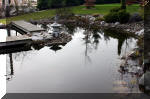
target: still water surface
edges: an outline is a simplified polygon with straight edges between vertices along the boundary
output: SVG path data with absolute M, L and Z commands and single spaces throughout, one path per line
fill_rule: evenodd
M 85 36 L 85 30 L 78 28 L 72 36 L 74 38 L 69 43 L 64 46 L 61 46 L 62 49 L 56 51 L 52 50 L 48 45 L 44 47 L 39 50 L 34 50 L 33 48 L 29 51 L 25 51 L 14 53 L 7 54 L 7 74 L 12 74 L 7 82 L 7 92 L 10 93 L 112 93 L 116 92 L 114 83 L 120 79 L 120 74 L 118 71 L 121 62 L 120 57 L 125 54 L 126 54 L 134 48 L 136 47 L 136 41 L 134 38 L 130 37 L 124 39 L 124 37 L 119 37 L 107 35 L 102 33 L 98 33 L 99 36 L 97 38 L 92 35 Z

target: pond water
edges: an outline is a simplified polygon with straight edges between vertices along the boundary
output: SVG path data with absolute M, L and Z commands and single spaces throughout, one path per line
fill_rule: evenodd
M 117 36 L 116 33 L 111 34 L 107 32 L 100 31 L 96 33 L 89 33 L 90 31 L 85 30 L 81 28 L 77 28 L 72 34 L 72 40 L 64 46 L 60 46 L 59 50 L 52 50 L 50 46 L 46 46 L 38 50 L 31 48 L 32 50 L 18 52 L 12 53 L 7 54 L 7 92 L 10 93 L 104 93 L 127 92 L 139 92 L 137 85 L 132 91 L 129 87 L 120 87 L 120 81 L 122 85 L 127 82 L 122 78 L 124 76 L 118 72 L 119 66 L 120 68 L 121 61 L 120 57 L 126 54 L 136 47 L 136 39 L 122 35 Z M 7 30 L 0 30 L 1 33 L 2 31 L 7 34 Z M 15 31 L 10 31 L 13 32 Z

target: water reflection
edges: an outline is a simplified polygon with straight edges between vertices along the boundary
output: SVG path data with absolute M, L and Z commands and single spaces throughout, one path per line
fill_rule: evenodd
M 64 24 L 64 31 L 70 34 L 74 35 L 74 34 L 77 30 L 77 26 L 76 26 L 73 24 L 66 24 L 68 23 Z
M 12 53 L 8 54 L 9 56 L 10 69 L 9 67 L 7 70 L 7 76 L 6 74 L 7 78 L 8 81 L 12 79 L 14 74 L 14 70 L 13 63 Z
M 132 37 L 125 35 L 119 35 L 115 32 L 98 30 L 91 30 L 90 28 L 84 29 L 75 26 L 65 25 L 64 32 L 72 34 L 73 38 L 71 42 L 63 46 L 53 46 L 33 45 L 29 47 L 29 50 L 25 51 L 23 50 L 26 48 L 22 48 L 21 52 L 17 51 L 12 52 L 8 52 L 7 60 L 9 64 L 7 65 L 8 69 L 7 75 L 8 75 L 7 91 L 10 92 L 24 92 L 22 93 L 29 92 L 33 93 L 36 92 L 65 92 L 96 92 L 94 93 L 101 92 L 113 92 L 113 81 L 114 75 L 119 75 L 117 71 L 118 69 L 118 65 L 121 61 L 117 58 L 120 54 L 125 53 L 129 51 L 135 47 L 135 41 Z M 27 81 L 23 79 L 28 78 Z M 119 79 L 123 79 L 123 74 L 122 76 L 121 74 L 122 78 Z M 9 31 L 12 32 L 12 30 Z M 133 39 L 133 41 L 130 40 Z M 107 42 L 107 44 L 104 43 Z M 84 61 L 85 58 L 85 63 Z
M 122 54 L 121 53 L 121 50 L 124 43 L 125 42 L 126 42 L 126 46 L 128 46 L 128 44 L 127 40 L 132 37 L 126 34 L 121 34 L 113 31 L 107 30 L 105 30 L 104 33 L 104 37 L 107 42 L 110 38 L 110 37 L 118 40 L 118 55 Z
M 55 51 L 55 52 L 62 49 L 63 48 L 58 45 L 52 45 L 54 46 L 50 47 L 50 49 Z
M 10 28 L 7 28 L 7 35 L 10 36 L 11 36 Z

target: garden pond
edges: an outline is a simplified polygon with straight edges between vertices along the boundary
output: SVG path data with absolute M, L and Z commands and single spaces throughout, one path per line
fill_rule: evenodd
M 120 67 L 121 61 L 122 63 L 121 57 L 127 54 L 137 47 L 136 42 L 138 41 L 132 36 L 128 36 L 124 34 L 111 31 L 101 30 L 95 31 L 91 31 L 87 29 L 77 27 L 75 28 L 65 26 L 63 31 L 72 35 L 72 40 L 65 45 L 61 45 L 56 47 L 50 46 L 37 47 L 37 48 L 31 46 L 30 48 L 21 48 L 20 51 L 17 48 L 17 51 L 6 52 L 7 58 L 7 76 L 6 74 L 7 82 L 7 92 L 10 93 L 119 93 L 117 92 L 126 93 L 139 93 L 138 81 L 138 77 L 128 74 L 127 73 L 123 74 L 118 71 Z M 0 36 L 8 33 L 7 29 L 0 29 Z M 10 30 L 11 35 L 16 35 L 16 30 Z

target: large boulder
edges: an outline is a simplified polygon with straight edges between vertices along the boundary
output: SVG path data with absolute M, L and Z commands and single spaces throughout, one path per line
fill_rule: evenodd
M 138 22 L 143 20 L 141 15 L 139 13 L 135 13 L 131 15 L 129 21 L 130 23 L 134 22 Z

